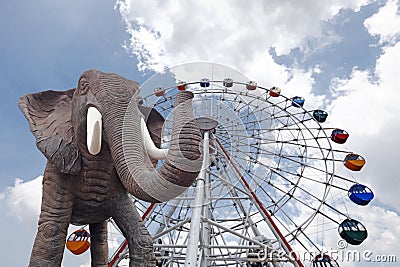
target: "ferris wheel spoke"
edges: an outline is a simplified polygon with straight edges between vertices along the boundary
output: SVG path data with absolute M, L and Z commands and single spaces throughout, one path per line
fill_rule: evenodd
M 318 213 L 324 216 L 333 222 L 337 224 L 339 224 L 337 221 L 324 213 L 319 210 L 321 209 L 318 209 L 318 210 L 311 206 L 310 206 L 297 198 L 291 195 L 289 197 L 294 199 L 317 213 Z M 303 187 L 297 187 L 305 193 L 309 195 L 316 200 L 326 206 L 330 208 L 339 214 L 346 216 L 346 215 L 333 207 L 324 201 L 325 200 L 320 199 L 302 188 Z M 276 187 L 275 188 L 283 193 L 287 191 L 285 191 L 271 184 L 272 187 Z
M 314 211 L 318 211 L 315 208 L 310 206 L 306 203 L 300 200 L 290 193 L 290 191 L 288 192 L 276 186 L 270 181 L 267 182 L 269 186 L 273 187 L 285 195 L 289 196 L 289 198 L 292 198 L 297 201 Z M 320 199 L 319 198 L 312 194 L 307 190 L 303 189 L 302 187 L 294 186 L 294 187 L 298 188 L 315 199 L 319 202 L 323 203 L 325 201 Z M 282 178 L 286 180 L 292 185 L 293 185 L 293 182 L 291 181 L 285 176 L 279 173 L 280 172 L 274 172 Z M 256 184 L 261 188 L 263 187 L 259 184 Z M 315 182 L 319 182 L 321 181 L 313 180 Z M 329 219 L 333 220 L 330 218 L 329 218 Z M 334 221 L 334 222 L 338 223 L 335 221 Z M 325 184 L 327 183 L 322 183 Z
M 321 248 L 310 238 L 308 234 L 307 234 L 300 228 L 299 227 L 298 231 L 311 245 L 312 243 L 313 248 L 317 249 L 317 251 L 321 252 Z M 313 251 L 310 248 L 302 243 L 300 243 L 303 248 L 307 251 Z M 292 237 L 291 241 L 299 241 L 299 238 L 293 237 Z
M 302 201 L 295 197 L 291 194 L 285 191 L 278 187 L 277 187 L 271 183 L 269 183 L 269 185 L 275 188 L 279 191 L 285 195 L 288 195 L 290 199 L 292 199 L 296 200 L 303 205 L 307 207 L 311 210 L 316 213 L 317 211 L 318 210 L 313 207 L 309 206 L 308 204 L 303 201 Z M 273 204 L 278 207 L 279 207 L 279 204 L 276 202 Z M 291 220 L 290 216 L 287 216 L 288 219 Z M 258 186 L 261 188 L 262 188 L 259 184 Z M 273 214 L 275 214 L 274 212 Z M 279 209 L 280 211 L 280 208 Z
M 321 212 L 320 209 L 316 209 L 316 208 L 309 205 L 303 201 L 297 198 L 290 194 L 289 197 L 295 200 L 304 206 L 315 212 L 314 216 L 318 214 L 320 214 L 327 218 L 333 222 L 337 224 L 339 224 L 340 223 L 326 214 Z M 308 191 L 304 190 L 300 187 L 299 187 L 303 192 L 308 194 L 319 202 L 324 203 L 324 201 L 323 201 L 317 197 L 309 193 Z M 272 183 L 271 186 L 276 188 L 277 190 L 282 192 L 283 193 L 287 192 L 273 185 Z M 340 211 L 338 212 L 341 214 L 342 214 Z

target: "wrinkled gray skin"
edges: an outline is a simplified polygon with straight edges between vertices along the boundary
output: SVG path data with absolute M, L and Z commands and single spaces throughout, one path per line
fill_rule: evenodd
M 89 224 L 91 239 L 91 252 L 92 266 L 108 266 L 108 257 L 106 220 L 112 216 L 128 241 L 130 257 L 130 266 L 155 266 L 155 258 L 153 252 L 153 242 L 128 194 L 149 202 L 160 202 L 166 199 L 159 199 L 152 189 L 164 191 L 169 190 L 168 186 L 180 185 L 183 189 L 192 184 L 201 167 L 201 133 L 194 121 L 191 104 L 193 94 L 187 91 L 180 91 L 176 97 L 172 137 L 168 154 L 164 164 L 156 172 L 147 156 L 143 148 L 140 131 L 140 119 L 142 115 L 137 104 L 138 84 L 118 75 L 92 70 L 83 73 L 79 80 L 77 88 L 66 91 L 48 91 L 21 96 L 19 105 L 29 123 L 38 147 L 48 159 L 43 180 L 43 196 L 38 228 L 30 260 L 29 266 L 46 267 L 60 266 L 65 245 L 68 224 Z M 102 145 L 100 153 L 92 156 L 88 151 L 86 144 L 86 114 L 89 106 L 94 106 L 99 110 L 103 117 Z M 163 118 L 154 110 L 146 114 L 147 124 L 153 141 L 159 147 Z M 149 109 L 141 107 L 142 112 Z

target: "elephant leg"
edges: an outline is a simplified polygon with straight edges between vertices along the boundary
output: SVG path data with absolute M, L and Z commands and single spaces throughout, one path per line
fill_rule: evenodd
M 156 261 L 153 249 L 153 241 L 151 236 L 145 226 L 131 199 L 129 198 L 127 194 L 122 194 L 115 199 L 114 198 L 112 216 L 117 225 L 120 229 L 128 242 L 130 260 L 129 267 L 153 267 L 156 265 Z
M 30 260 L 29 267 L 50 267 L 61 266 L 62 259 L 65 245 L 67 231 L 71 217 L 73 202 L 73 197 L 70 193 L 67 186 L 65 177 L 61 177 L 53 167 L 49 164 L 47 164 L 43 180 L 41 212 L 38 224 L 38 230 L 33 247 Z
M 93 224 L 89 224 L 90 235 L 91 241 L 91 248 L 90 246 L 91 254 L 91 266 L 102 267 L 108 267 L 108 254 L 107 231 L 107 221 L 102 222 Z

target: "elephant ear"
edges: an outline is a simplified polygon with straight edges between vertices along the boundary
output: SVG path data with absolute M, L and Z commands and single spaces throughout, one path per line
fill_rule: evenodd
M 165 120 L 159 112 L 153 108 L 147 107 L 140 105 L 139 104 L 139 109 L 143 115 L 146 122 L 146 125 L 149 131 L 150 135 L 151 138 L 156 146 L 156 147 L 160 148 L 161 144 L 161 138 L 163 125 Z
M 47 159 L 57 167 L 60 172 L 70 174 L 77 174 L 81 169 L 81 156 L 77 146 L 73 142 L 73 129 L 71 116 L 72 106 L 72 99 L 75 89 L 71 89 L 67 91 L 53 91 L 51 90 L 22 96 L 19 100 L 19 106 L 29 123 L 30 129 L 36 139 L 36 144 L 40 151 L 45 155 Z

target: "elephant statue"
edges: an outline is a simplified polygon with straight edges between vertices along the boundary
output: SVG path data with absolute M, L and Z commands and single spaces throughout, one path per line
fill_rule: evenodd
M 22 96 L 19 101 L 19 106 L 29 123 L 30 128 L 36 139 L 37 146 L 47 159 L 43 180 L 41 211 L 36 235 L 29 263 L 29 267 L 52 267 L 61 265 L 68 227 L 70 223 L 77 225 L 89 224 L 91 240 L 91 266 L 108 266 L 107 221 L 111 216 L 128 241 L 130 260 L 129 266 L 155 266 L 156 262 L 153 250 L 153 241 L 129 195 L 148 202 L 162 202 L 176 197 L 192 184 L 200 171 L 202 163 L 202 134 L 195 122 L 192 107 L 193 92 L 179 91 L 176 96 L 174 107 L 171 139 L 169 149 L 160 149 L 163 118 L 156 110 L 144 107 L 139 104 L 139 83 L 127 79 L 117 74 L 103 72 L 96 70 L 88 70 L 81 75 L 76 88 L 65 91 L 46 91 Z M 156 169 L 154 167 L 159 159 L 165 159 L 164 163 Z

